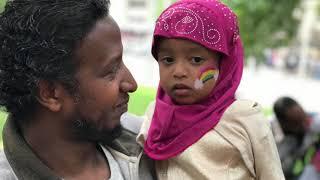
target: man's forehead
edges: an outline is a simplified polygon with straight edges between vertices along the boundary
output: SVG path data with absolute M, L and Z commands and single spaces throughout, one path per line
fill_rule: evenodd
M 108 18 L 106 18 L 97 22 L 95 26 L 82 41 L 76 51 L 77 56 L 81 59 L 85 59 L 92 58 L 96 57 L 97 58 L 105 58 L 99 56 L 108 56 L 108 58 L 115 57 L 113 56 L 118 56 L 118 51 L 122 51 L 121 35 L 120 32 L 119 28 L 116 23 L 112 19 Z
M 89 31 L 83 40 L 82 43 L 96 41 L 98 37 L 97 38 L 97 34 L 105 33 L 103 34 L 108 37 L 111 38 L 115 35 L 120 34 L 120 30 L 117 24 L 113 19 L 111 16 L 107 16 L 102 19 L 98 20 L 91 30 Z

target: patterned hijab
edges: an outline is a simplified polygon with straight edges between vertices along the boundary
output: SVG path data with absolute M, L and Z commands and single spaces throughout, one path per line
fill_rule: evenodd
M 182 0 L 173 4 L 164 11 L 157 20 L 153 38 L 152 55 L 157 58 L 156 46 L 159 37 L 170 38 L 179 38 L 189 40 L 199 44 L 215 52 L 219 52 L 222 56 L 220 61 L 219 76 L 215 86 L 208 98 L 204 101 L 191 105 L 176 105 L 160 86 L 158 89 L 155 110 L 151 124 L 145 144 L 145 151 L 147 155 L 154 159 L 159 160 L 167 159 L 177 155 L 196 142 L 204 135 L 216 126 L 224 112 L 235 100 L 235 94 L 241 79 L 243 68 L 243 49 L 241 40 L 239 36 L 239 32 L 236 15 L 226 6 L 217 0 Z

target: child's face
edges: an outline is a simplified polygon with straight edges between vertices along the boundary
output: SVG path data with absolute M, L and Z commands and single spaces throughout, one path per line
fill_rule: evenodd
M 168 39 L 164 38 L 159 41 L 158 48 L 158 54 L 157 59 L 159 64 L 160 76 L 160 85 L 176 104 L 193 104 L 202 100 L 208 97 L 215 85 L 218 75 L 218 54 L 213 52 L 198 44 L 188 40 L 178 39 Z

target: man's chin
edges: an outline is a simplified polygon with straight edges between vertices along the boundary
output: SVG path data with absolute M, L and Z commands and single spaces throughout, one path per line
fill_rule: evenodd
M 103 131 L 99 132 L 100 136 L 96 138 L 96 142 L 98 142 L 104 144 L 110 144 L 117 138 L 121 135 L 123 128 L 121 124 L 116 125 L 113 129 L 109 130 L 107 129 Z
M 121 135 L 123 127 L 122 128 L 121 124 L 116 125 L 113 129 L 100 129 L 95 126 L 96 125 L 86 123 L 82 123 L 82 124 L 74 126 L 73 127 L 73 133 L 77 140 L 82 141 L 88 141 L 98 143 L 107 144 L 107 145 L 112 143 L 114 139 L 118 138 Z

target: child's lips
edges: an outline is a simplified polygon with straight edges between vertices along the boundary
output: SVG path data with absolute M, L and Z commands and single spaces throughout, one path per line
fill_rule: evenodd
M 192 90 L 192 88 L 187 85 L 183 84 L 175 84 L 172 89 L 174 95 L 177 96 L 188 96 Z

